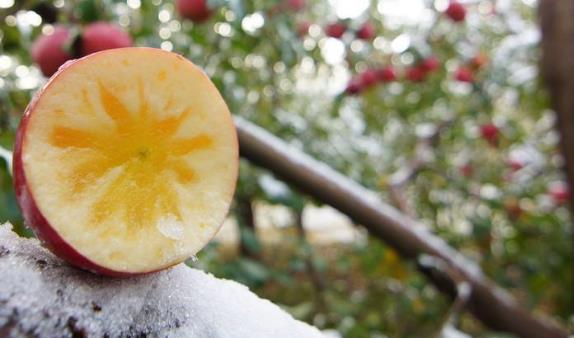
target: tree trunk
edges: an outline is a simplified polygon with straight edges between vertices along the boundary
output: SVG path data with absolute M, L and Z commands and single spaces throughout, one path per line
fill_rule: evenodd
M 543 53 L 542 64 L 542 71 L 550 92 L 552 106 L 557 114 L 557 128 L 561 134 L 560 144 L 563 157 L 565 161 L 565 172 L 569 187 L 570 196 L 569 203 L 572 219 L 574 219 L 574 199 L 572 195 L 574 191 L 574 56 L 574 1 L 562 0 L 542 0 L 539 10 L 542 30 L 542 49 Z M 572 225 L 573 247 L 574 251 L 574 221 Z M 574 294 L 574 282 L 573 284 L 569 294 Z M 574 268 L 572 279 L 574 281 Z M 572 306 L 574 309 L 574 297 Z

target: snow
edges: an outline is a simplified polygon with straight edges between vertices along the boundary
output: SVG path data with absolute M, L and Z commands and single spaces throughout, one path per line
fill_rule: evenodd
M 40 246 L 37 240 L 20 238 L 11 231 L 11 224 L 0 225 L 0 337 L 36 336 L 51 337 L 93 336 L 98 337 L 132 337 L 136 336 L 181 337 L 325 337 L 317 329 L 293 318 L 271 302 L 259 298 L 244 286 L 232 281 L 219 279 L 181 264 L 168 270 L 144 276 L 121 279 L 113 279 L 78 270 L 68 265 Z

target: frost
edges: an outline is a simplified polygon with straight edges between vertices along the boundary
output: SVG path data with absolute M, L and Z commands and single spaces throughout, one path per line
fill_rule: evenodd
M 38 336 L 43 337 L 133 337 L 137 336 L 170 337 L 325 337 L 315 328 L 296 320 L 271 302 L 259 298 L 244 286 L 234 282 L 216 278 L 203 272 L 180 265 L 168 270 L 146 276 L 123 279 L 111 279 L 75 269 L 60 260 L 39 245 L 38 241 L 18 238 L 11 230 L 9 225 L 0 226 L 0 337 Z

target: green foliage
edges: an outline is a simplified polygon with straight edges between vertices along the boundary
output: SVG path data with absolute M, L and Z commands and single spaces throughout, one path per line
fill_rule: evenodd
M 548 195 L 548 186 L 562 178 L 554 119 L 537 72 L 539 38 L 533 1 L 477 1 L 467 4 L 468 20 L 457 25 L 440 13 L 441 1 L 411 1 L 406 12 L 400 1 L 375 1 L 358 17 L 341 20 L 350 28 L 342 40 L 326 39 L 320 28 L 338 19 L 330 1 L 307 1 L 306 9 L 296 12 L 282 7 L 280 0 L 208 0 L 216 9 L 209 22 L 198 24 L 178 18 L 173 1 L 53 0 L 59 22 L 77 29 L 94 20 L 109 20 L 123 25 L 135 39 L 136 45 L 168 49 L 184 55 L 204 69 L 222 93 L 231 111 L 260 125 L 377 192 L 384 201 L 393 202 L 388 189 L 396 172 L 420 159 L 423 164 L 403 188 L 410 211 L 453 246 L 479 262 L 486 274 L 518 297 L 529 309 L 546 313 L 564 324 L 571 320 L 572 288 L 572 230 L 567 210 Z M 422 277 L 412 265 L 401 260 L 394 251 L 375 240 L 356 246 L 337 245 L 313 248 L 294 231 L 295 224 L 286 231 L 284 243 L 277 248 L 266 247 L 253 231 L 242 228 L 241 237 L 246 246 L 260 253 L 260 259 L 239 257 L 212 243 L 202 251 L 196 264 L 220 276 L 241 281 L 262 295 L 284 305 L 293 314 L 322 328 L 332 328 L 349 337 L 417 337 L 435 335 L 448 310 L 448 303 Z M 48 25 L 37 23 L 30 11 L 42 0 L 16 1 L 13 7 L 0 12 L 0 146 L 11 150 L 18 122 L 33 93 L 45 82 L 29 56 L 32 43 Z M 310 202 L 287 187 L 269 183 L 270 174 L 242 162 L 237 197 L 283 205 L 299 213 Z M 26 235 L 16 203 L 6 160 L 0 159 L 0 222 L 10 220 Z M 344 93 L 346 82 L 368 69 L 394 66 L 399 80 L 372 86 L 353 96 Z M 411 82 L 404 78 L 405 71 L 430 55 L 438 58 L 440 65 L 421 82 Z M 357 41 L 352 31 L 369 19 L 375 25 L 377 37 L 374 41 Z M 480 337 L 497 337 L 465 315 L 458 326 Z M 480 136 L 480 125 L 493 122 L 501 131 L 497 141 L 490 143 Z M 471 66 L 475 80 L 471 85 L 453 79 L 459 66 Z M 420 151 L 421 140 L 446 122 L 428 149 Z M 309 270 L 309 260 L 326 282 L 320 291 Z M 300 37 L 299 24 L 312 22 L 309 34 Z M 508 163 L 516 157 L 525 165 L 516 171 Z M 473 59 L 482 54 L 486 63 L 473 67 Z

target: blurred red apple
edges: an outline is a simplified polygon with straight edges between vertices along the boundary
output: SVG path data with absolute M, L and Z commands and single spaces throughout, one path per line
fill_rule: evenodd
M 71 34 L 68 28 L 61 26 L 55 26 L 54 31 L 50 34 L 40 36 L 33 44 L 31 50 L 32 59 L 38 64 L 42 73 L 48 77 L 54 74 L 58 69 L 62 65 L 67 61 L 73 58 L 70 52 L 65 49 L 70 43 Z
M 81 39 L 80 49 L 83 56 L 109 49 L 130 47 L 134 44 L 129 34 L 116 25 L 116 24 L 104 22 L 96 22 L 85 27 Z
M 480 134 L 482 138 L 492 145 L 495 146 L 497 143 L 499 135 L 499 128 L 495 125 L 492 123 L 488 123 L 480 126 Z
M 176 7 L 178 12 L 181 17 L 191 20 L 197 23 L 203 22 L 209 19 L 213 13 L 211 9 L 207 6 L 207 0 L 176 0 Z
M 554 203 L 558 204 L 562 204 L 566 203 L 569 199 L 569 190 L 568 186 L 564 183 L 560 183 L 558 184 L 554 184 L 549 187 L 549 191 L 550 196 L 554 202 Z
M 357 30 L 356 34 L 357 38 L 364 40 L 370 40 L 374 38 L 376 33 L 374 25 L 370 22 L 366 22 Z
M 378 78 L 376 70 L 372 69 L 368 69 L 361 73 L 361 81 L 364 88 L 369 87 L 375 85 L 377 82 Z
M 341 23 L 332 23 L 328 25 L 327 25 L 325 29 L 325 33 L 328 37 L 337 38 L 341 38 L 345 32 L 347 28 L 345 24 Z
M 405 75 L 408 80 L 412 82 L 421 82 L 425 80 L 426 78 L 426 72 L 420 67 L 416 66 L 412 66 L 406 70 L 406 75 Z
M 304 0 L 285 0 L 286 7 L 291 10 L 296 12 L 301 10 L 305 8 L 306 4 L 306 1 Z
M 347 85 L 345 92 L 349 95 L 356 95 L 361 93 L 364 89 L 363 82 L 358 78 L 352 78 Z
M 433 56 L 431 56 L 422 60 L 420 64 L 421 69 L 425 71 L 426 72 L 432 72 L 438 70 L 440 66 L 440 63 L 437 57 Z
M 466 16 L 466 10 L 464 6 L 457 1 L 451 1 L 448 6 L 445 12 L 445 13 L 449 18 L 455 22 L 463 22 Z
M 180 263 L 196 253 L 213 237 L 224 220 L 233 196 L 238 167 L 238 148 L 235 127 L 225 102 L 205 73 L 182 56 L 153 48 L 123 48 L 99 52 L 68 63 L 57 72 L 29 104 L 18 128 L 13 161 L 14 182 L 17 198 L 26 222 L 49 249 L 72 264 L 91 271 L 112 276 L 124 276 L 152 272 Z
M 397 76 L 395 71 L 393 67 L 392 66 L 388 66 L 378 70 L 377 75 L 378 79 L 383 82 L 391 82 L 396 80 Z
M 395 70 L 391 66 L 387 66 L 377 71 L 377 77 L 379 81 L 386 82 L 390 82 L 395 81 L 397 77 L 396 74 Z
M 455 72 L 454 77 L 457 81 L 469 83 L 473 83 L 474 81 L 474 74 L 471 69 L 461 66 Z
M 467 178 L 472 176 L 474 172 L 474 170 L 473 166 L 469 163 L 466 163 L 460 167 L 460 171 L 463 176 Z
M 522 161 L 515 159 L 509 159 L 508 161 L 508 165 L 509 165 L 512 171 L 517 171 L 521 170 L 524 166 L 524 164 Z

